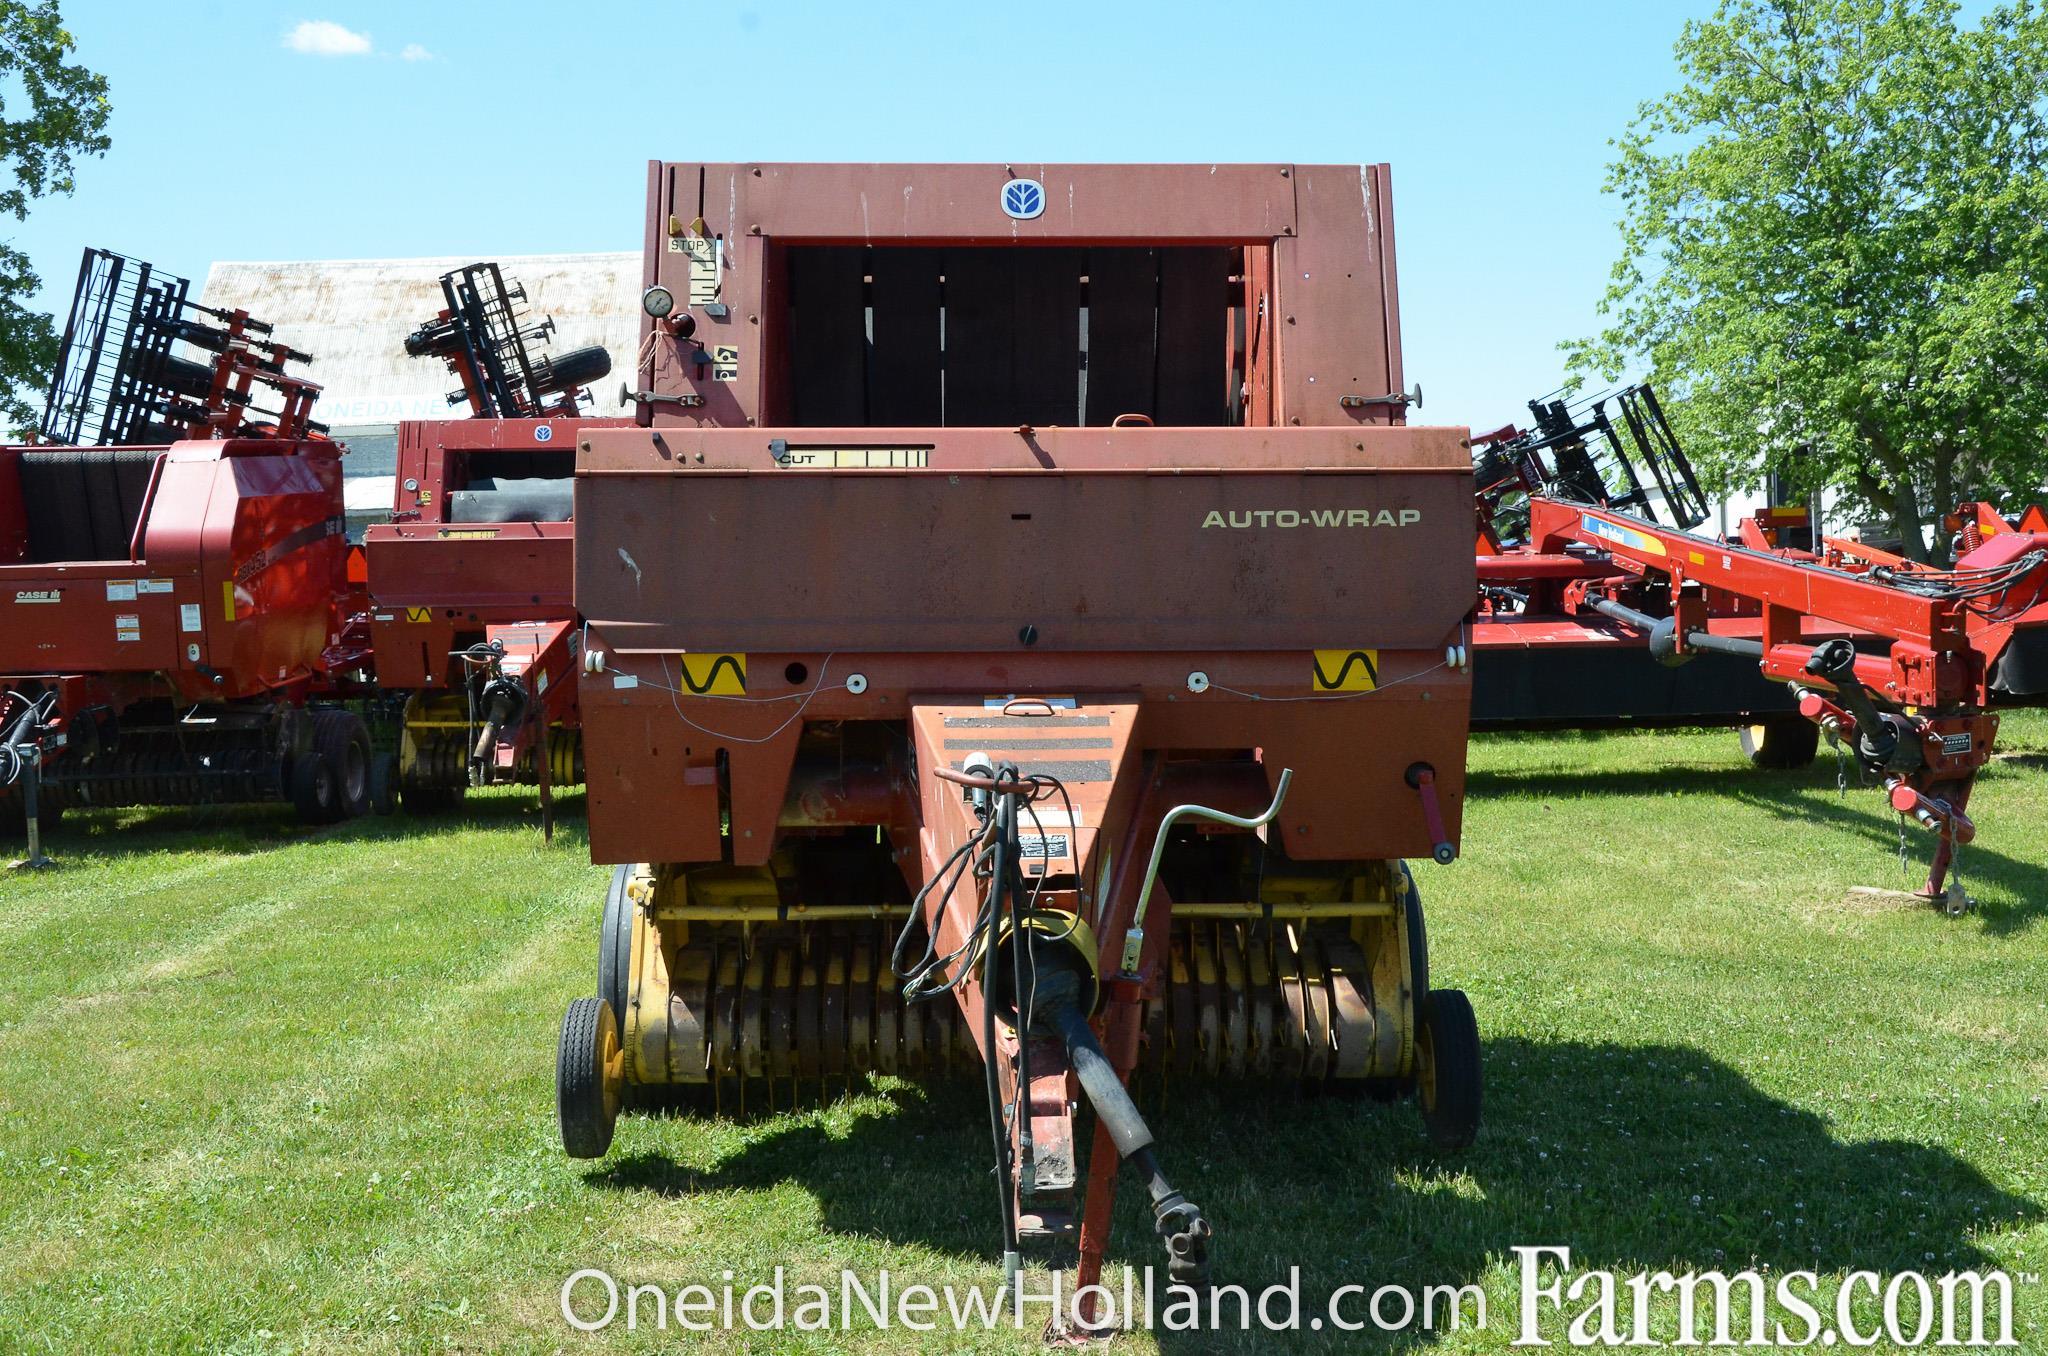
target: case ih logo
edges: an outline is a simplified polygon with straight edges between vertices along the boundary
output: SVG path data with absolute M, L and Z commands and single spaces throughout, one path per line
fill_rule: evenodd
M 1002 189 L 1001 204 L 1006 215 L 1017 220 L 1031 220 L 1041 215 L 1045 207 L 1045 194 L 1043 186 L 1037 180 L 1020 178 L 1008 181 Z
M 17 590 L 14 595 L 14 602 L 18 604 L 53 604 L 61 602 L 61 590 L 49 589 L 51 590 Z

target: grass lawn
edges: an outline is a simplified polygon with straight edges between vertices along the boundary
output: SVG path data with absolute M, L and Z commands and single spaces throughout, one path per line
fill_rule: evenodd
M 530 795 L 485 796 L 444 826 L 380 819 L 308 834 L 276 812 L 105 812 L 70 820 L 52 839 L 61 871 L 0 877 L 0 1350 L 1034 1350 L 1035 1332 L 923 1337 L 900 1330 L 815 1334 L 574 1333 L 556 1310 L 562 1278 L 583 1265 L 668 1287 L 790 1268 L 791 1282 L 886 1266 L 903 1282 L 994 1282 L 986 1120 L 976 1087 L 890 1085 L 750 1123 L 626 1120 L 602 1163 L 564 1159 L 554 1129 L 551 1061 L 565 1003 L 595 988 L 595 930 L 606 871 L 589 866 L 576 816 L 544 847 Z M 1957 920 L 1850 887 L 1917 885 L 1929 842 L 1913 831 L 1914 874 L 1900 876 L 1895 825 L 1875 791 L 1836 796 L 1832 762 L 1790 775 L 1749 771 L 1728 732 L 1488 737 L 1477 741 L 1461 863 L 1420 867 L 1436 982 L 1470 992 L 1486 1043 L 1487 1127 L 1467 1154 L 1432 1156 L 1413 1108 L 1180 1084 L 1152 1097 L 1165 1165 L 1216 1222 L 1219 1278 L 1260 1286 L 1301 1265 L 1306 1308 L 1340 1284 L 1480 1283 L 1489 1297 L 1489 1328 L 1386 1340 L 1448 1351 L 1506 1350 L 1516 1334 L 1511 1246 L 1568 1243 L 1581 1266 L 1849 1271 L 1997 1266 L 2033 1274 L 2048 1258 L 2048 718 L 2015 715 L 1971 807 L 1984 836 L 1962 859 L 1979 911 Z M 1279 1342 L 1258 1333 L 1119 1338 L 1125 1351 L 1267 1350 Z M 1126 1188 L 1114 1260 L 1155 1260 L 1138 1191 Z M 2016 1301 L 2024 1349 L 2048 1350 L 2048 1288 L 2023 1281 Z M 1299 1345 L 1348 1352 L 1364 1341 L 1323 1332 Z

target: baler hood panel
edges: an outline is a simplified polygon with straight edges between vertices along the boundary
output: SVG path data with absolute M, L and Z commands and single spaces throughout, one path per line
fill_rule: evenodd
M 1305 650 L 1351 644 L 1436 649 L 1456 630 L 1474 589 L 1464 557 L 1446 570 L 1445 536 L 1466 533 L 1470 492 L 1459 434 L 1451 430 L 1053 431 L 1022 435 L 1012 430 L 860 431 L 860 437 L 785 439 L 770 431 L 592 431 L 577 481 L 577 599 L 586 616 L 625 649 L 782 651 Z M 776 457 L 867 454 L 912 456 L 923 465 L 900 469 L 777 469 Z

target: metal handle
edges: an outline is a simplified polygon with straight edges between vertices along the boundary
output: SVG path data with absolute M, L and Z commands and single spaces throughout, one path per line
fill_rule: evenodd
M 1280 811 L 1291 781 L 1291 769 L 1283 769 L 1279 777 L 1272 802 L 1264 812 L 1256 817 L 1246 818 L 1196 804 L 1183 804 L 1170 809 L 1160 823 L 1131 922 L 1125 934 L 1121 967 L 1122 974 L 1131 975 L 1136 973 L 1143 942 L 1143 920 L 1156 879 L 1169 831 L 1183 818 L 1198 817 L 1244 829 L 1257 829 L 1271 822 Z

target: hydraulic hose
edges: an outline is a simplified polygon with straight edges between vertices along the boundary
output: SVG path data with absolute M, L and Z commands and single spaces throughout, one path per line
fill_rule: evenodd
M 1197 1287 L 1207 1283 L 1209 1269 L 1208 1242 L 1213 1232 L 1198 1207 L 1175 1189 L 1162 1173 L 1153 1150 L 1154 1138 L 1077 1003 L 1079 983 L 1071 968 L 1041 978 L 1038 995 L 1046 1021 L 1060 1033 L 1068 1048 L 1070 1064 L 1101 1124 L 1107 1129 L 1123 1163 L 1127 1163 L 1145 1181 L 1155 1217 L 1155 1228 L 1167 1246 L 1170 1282 Z

